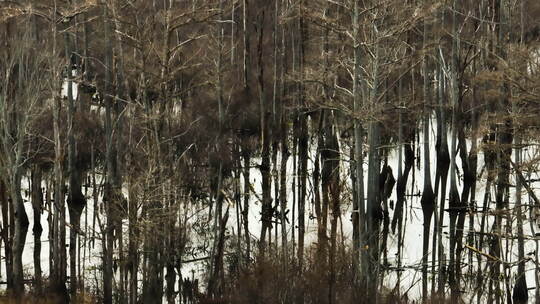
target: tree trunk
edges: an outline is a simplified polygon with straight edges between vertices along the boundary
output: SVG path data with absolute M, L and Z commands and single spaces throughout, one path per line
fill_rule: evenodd
M 447 138 L 446 102 L 445 101 L 445 83 L 442 67 L 439 67 L 438 88 L 438 96 L 440 112 L 440 119 L 439 123 L 441 126 L 440 144 L 437 153 L 436 175 L 438 180 L 440 180 L 440 194 L 437 224 L 435 228 L 433 249 L 438 248 L 437 254 L 438 266 L 437 272 L 439 277 L 437 291 L 440 298 L 444 293 L 444 288 L 446 280 L 445 275 L 446 262 L 444 258 L 443 233 L 444 219 L 447 189 L 447 181 L 450 164 L 450 157 Z
M 31 198 L 34 221 L 33 225 L 34 243 L 34 252 L 33 256 L 34 260 L 34 276 L 36 293 L 41 294 L 43 285 L 42 284 L 41 252 L 41 237 L 43 229 L 41 223 L 41 218 L 43 207 L 43 192 L 41 187 L 42 175 L 41 169 L 39 166 L 35 166 L 32 171 L 31 182 L 32 191 L 31 192 L 32 197 Z
M 25 244 L 29 223 L 27 215 L 24 207 L 24 203 L 21 194 L 21 181 L 22 175 L 20 171 L 21 169 L 18 165 L 12 176 L 10 186 L 11 190 L 10 192 L 13 203 L 15 207 L 15 229 L 13 241 L 13 260 L 12 264 L 13 270 L 13 291 L 16 298 L 20 298 L 24 292 L 24 277 L 22 256 Z
M 376 121 L 369 121 L 368 142 L 369 142 L 368 163 L 367 204 L 366 212 L 367 222 L 367 241 L 369 260 L 367 272 L 370 276 L 367 283 L 367 293 L 368 299 L 372 300 L 374 304 L 378 302 L 379 261 L 379 238 L 380 222 L 383 216 L 382 212 L 380 196 L 380 128 L 380 122 Z M 373 67 L 373 82 L 370 97 L 370 105 L 374 111 L 376 111 L 378 94 L 379 65 L 380 47 L 376 42 L 375 47 Z
M 263 48 L 264 30 L 263 25 L 265 21 L 265 13 L 260 13 L 258 23 L 258 31 L 257 54 L 258 58 L 257 63 L 258 64 L 257 79 L 259 91 L 260 111 L 261 141 L 261 163 L 260 167 L 262 188 L 262 207 L 261 218 L 262 224 L 259 242 L 259 254 L 264 255 L 267 233 L 270 234 L 272 223 L 272 208 L 271 185 L 271 172 L 270 153 L 271 137 L 269 120 L 270 112 L 268 109 L 264 79 L 265 74 L 263 58 Z
M 0 199 L 2 214 L 2 239 L 4 243 L 6 277 L 7 285 L 8 290 L 13 288 L 13 268 L 12 264 L 13 260 L 12 255 L 12 248 L 13 250 L 12 241 L 13 243 L 12 233 L 14 226 L 12 223 L 13 219 L 13 203 L 11 199 L 8 199 L 8 190 L 4 182 L 5 181 L 0 180 Z
M 327 201 L 332 213 L 331 222 L 330 242 L 329 261 L 329 303 L 336 303 L 336 290 L 335 286 L 336 276 L 336 262 L 337 240 L 337 221 L 340 216 L 340 194 L 339 161 L 340 157 L 338 141 L 333 125 L 328 122 L 323 133 L 325 133 L 323 147 L 321 152 L 322 160 L 322 173 L 321 171 L 323 199 Z M 326 221 L 323 222 L 325 233 L 326 231 Z
M 368 257 L 365 250 L 359 250 L 367 245 L 366 225 L 367 221 L 366 217 L 364 197 L 364 178 L 363 165 L 364 157 L 363 151 L 364 131 L 360 121 L 357 117 L 354 121 L 354 169 L 356 182 L 353 186 L 356 194 L 356 199 L 353 203 L 353 207 L 354 211 L 353 216 L 353 239 L 355 233 L 357 240 L 353 248 L 357 249 L 355 254 L 359 260 L 360 265 L 359 274 L 360 286 L 364 286 L 367 281 L 368 269 L 367 267 L 369 262 Z M 360 78 L 362 72 L 361 59 L 361 50 L 359 40 L 360 21 L 358 1 L 354 1 L 353 21 L 354 33 L 353 41 L 354 45 L 354 63 L 353 86 L 353 107 L 355 115 L 359 115 L 362 108 Z
M 430 121 L 431 109 L 429 105 L 430 96 L 428 87 L 429 83 L 427 56 L 424 56 L 423 61 L 423 88 L 424 110 L 424 115 L 423 138 L 424 142 L 423 146 L 424 162 L 424 182 L 423 193 L 421 199 L 421 204 L 424 218 L 423 229 L 423 247 L 422 270 L 422 292 L 424 304 L 428 299 L 428 278 L 427 273 L 428 267 L 429 243 L 429 239 L 431 220 L 435 207 L 435 197 L 432 186 L 431 177 L 429 147 L 430 139 Z M 423 31 L 423 47 L 427 48 L 427 22 L 424 22 Z
M 248 262 L 250 261 L 251 252 L 251 238 L 249 230 L 249 202 L 251 189 L 250 176 L 250 151 L 244 151 L 243 155 L 244 163 L 243 168 L 243 172 L 244 182 L 243 180 L 244 188 L 244 208 L 242 216 L 243 216 L 243 221 L 244 235 L 246 244 L 245 261 Z
M 115 223 L 116 223 L 114 208 L 115 200 L 116 196 L 114 192 L 113 179 L 115 175 L 114 161 L 115 157 L 113 143 L 112 107 L 113 85 L 112 68 L 113 70 L 113 51 L 108 6 L 105 2 L 103 6 L 103 18 L 105 46 L 105 66 L 107 70 L 105 73 L 105 90 L 104 95 L 105 111 L 106 157 L 105 156 L 106 166 L 106 178 L 104 194 L 106 217 L 105 230 L 103 234 L 105 242 L 102 244 L 103 248 L 103 302 L 106 304 L 112 304 L 113 288 L 113 251 Z
M 523 221 L 522 198 L 522 182 L 520 178 L 516 178 L 516 206 L 518 242 L 518 267 L 516 283 L 513 290 L 512 299 L 515 304 L 524 304 L 528 302 L 528 291 L 525 270 L 525 257 Z M 514 130 L 515 158 L 515 166 L 518 167 L 521 165 L 522 157 L 522 151 L 521 147 L 522 143 L 522 139 L 517 128 L 518 124 L 514 123 L 516 127 Z M 520 1 L 520 44 L 523 44 L 524 34 L 524 13 L 525 15 L 524 6 L 525 8 L 524 1 Z M 514 115 L 518 115 L 519 111 L 516 104 L 512 102 L 512 111 Z
M 63 145 L 60 138 L 60 121 L 61 106 L 60 97 L 56 97 L 54 102 L 53 119 L 54 133 L 55 151 L 54 174 L 54 203 L 53 224 L 53 243 L 52 241 L 54 266 L 51 270 L 51 279 L 54 292 L 61 298 L 67 299 L 66 278 L 66 264 L 65 241 L 65 191 L 63 169 Z

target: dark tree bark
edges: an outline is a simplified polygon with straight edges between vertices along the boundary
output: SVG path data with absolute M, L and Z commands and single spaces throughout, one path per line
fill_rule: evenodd
M 33 254 L 34 262 L 34 276 L 36 293 L 41 294 L 43 290 L 42 270 L 41 263 L 41 237 L 43 229 L 41 223 L 41 218 L 43 207 L 43 193 L 41 185 L 42 181 L 42 171 L 39 166 L 35 166 L 32 171 L 31 176 L 31 198 L 33 213 L 33 218 L 34 250 Z
M 423 91 L 424 107 L 423 130 L 424 179 L 424 185 L 421 202 L 424 220 L 423 227 L 423 247 L 422 270 L 422 296 L 424 302 L 428 300 L 428 278 L 427 273 L 428 267 L 429 243 L 429 239 L 431 220 L 435 207 L 435 197 L 432 186 L 431 177 L 430 151 L 429 144 L 431 107 L 429 106 L 431 98 L 429 95 L 429 81 L 427 56 L 424 56 L 423 61 Z M 424 22 L 423 31 L 423 45 L 425 49 L 427 46 L 427 22 Z
M 106 70 L 105 75 L 104 102 L 105 104 L 105 124 L 106 154 L 105 158 L 106 164 L 106 179 L 104 187 L 104 199 L 106 214 L 105 232 L 103 231 L 104 240 L 103 247 L 103 302 L 106 304 L 112 304 L 113 288 L 113 260 L 114 232 L 116 222 L 114 208 L 116 196 L 114 183 L 115 171 L 115 162 L 116 156 L 113 141 L 113 122 L 112 114 L 113 102 L 112 98 L 113 94 L 113 45 L 111 31 L 109 8 L 107 2 L 103 6 L 103 18 L 105 46 L 105 66 Z
M 2 240 L 4 244 L 5 256 L 6 281 L 8 289 L 13 288 L 13 275 L 12 258 L 13 226 L 13 217 L 14 217 L 12 200 L 8 198 L 8 190 L 3 180 L 0 183 L 0 201 L 2 213 L 2 228 L 1 232 Z
M 13 290 L 15 297 L 20 298 L 24 292 L 24 277 L 22 256 L 25 244 L 29 223 L 27 215 L 24 207 L 24 203 L 21 194 L 21 181 L 22 177 L 20 171 L 22 169 L 16 169 L 10 183 L 11 185 L 11 197 L 14 203 L 15 209 L 15 229 L 13 241 Z

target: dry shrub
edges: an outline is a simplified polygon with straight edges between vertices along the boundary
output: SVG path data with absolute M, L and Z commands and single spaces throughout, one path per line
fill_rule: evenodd
M 303 303 L 323 304 L 330 303 L 330 285 L 335 290 L 335 303 L 373 303 L 372 299 L 367 299 L 364 291 L 360 290 L 354 282 L 356 281 L 355 274 L 352 264 L 352 255 L 346 250 L 339 249 L 335 262 L 335 276 L 331 285 L 330 269 L 327 258 L 321 257 L 316 252 L 305 258 L 303 272 L 299 271 L 293 252 L 288 255 L 288 261 L 284 262 L 282 258 L 260 258 L 255 262 L 236 273 L 228 273 L 227 286 L 224 296 L 220 303 L 246 304 L 255 303 L 264 304 L 287 303 L 297 303 L 298 299 L 303 298 Z M 403 298 L 390 293 L 381 297 L 378 303 L 407 303 Z

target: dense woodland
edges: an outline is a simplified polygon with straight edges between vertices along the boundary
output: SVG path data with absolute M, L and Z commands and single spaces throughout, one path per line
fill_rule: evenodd
M 67 303 L 228 303 L 435 303 L 537 303 L 540 299 L 539 257 L 540 185 L 540 0 L 15 0 L 0 2 L 0 273 L 5 292 L 0 301 Z M 423 228 L 413 244 L 406 238 L 411 224 Z M 419 260 L 404 259 L 406 249 L 417 253 Z

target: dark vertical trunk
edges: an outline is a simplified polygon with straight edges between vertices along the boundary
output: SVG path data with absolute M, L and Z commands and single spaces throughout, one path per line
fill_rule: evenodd
M 83 210 L 86 205 L 86 199 L 82 191 L 82 173 L 77 168 L 73 167 L 70 173 L 70 186 L 68 196 L 68 203 L 70 222 L 71 225 L 70 230 L 70 243 L 69 247 L 70 259 L 70 289 L 72 295 L 76 295 L 78 287 L 77 260 L 78 234 L 80 230 L 80 220 Z
M 299 120 L 300 134 L 298 137 L 298 159 L 299 163 L 298 168 L 298 186 L 299 190 L 298 197 L 298 247 L 297 256 L 300 270 L 303 266 L 305 224 L 305 208 L 307 189 L 307 165 L 308 151 L 307 120 L 305 114 L 300 114 Z
M 92 226 L 91 247 L 92 250 L 95 246 L 95 242 L 96 236 L 95 238 L 96 230 L 96 222 L 98 214 L 95 210 L 98 210 L 98 205 L 99 193 L 98 186 L 96 178 L 96 171 L 97 169 L 95 157 L 94 144 L 91 144 L 91 164 L 92 172 L 91 176 L 92 190 L 93 211 L 92 222 Z
M 518 267 L 516 283 L 515 283 L 512 295 L 512 299 L 515 304 L 524 304 L 528 302 L 528 294 L 527 283 L 525 273 L 525 259 L 523 227 L 522 202 L 521 203 L 522 187 L 522 182 L 520 178 L 516 178 L 516 204 L 517 222 L 518 244 Z M 515 150 L 515 165 L 519 166 L 521 162 L 521 149 L 518 145 Z M 520 138 L 516 137 L 516 144 L 520 145 Z
M 288 223 L 287 214 L 288 211 L 287 206 L 287 163 L 289 155 L 288 147 L 287 142 L 287 123 L 288 123 L 285 119 L 283 113 L 281 119 L 282 120 L 281 127 L 281 141 L 280 145 L 281 149 L 280 153 L 281 157 L 280 172 L 280 177 L 279 181 L 280 187 L 279 199 L 280 207 L 280 211 L 282 246 L 283 257 L 286 265 L 287 263 L 287 256 L 288 252 L 287 241 L 287 221 Z
M 440 113 L 440 120 L 438 123 L 440 126 L 440 142 L 437 151 L 437 161 L 436 165 L 437 177 L 440 181 L 440 190 L 437 189 L 440 194 L 437 223 L 435 232 L 433 248 L 438 248 L 437 252 L 438 270 L 438 284 L 437 288 L 438 296 L 441 297 L 444 293 L 444 288 L 446 280 L 445 274 L 446 262 L 444 258 L 443 235 L 443 231 L 447 189 L 447 181 L 450 164 L 450 157 L 447 136 L 448 133 L 446 115 L 447 111 L 446 107 L 445 90 L 445 81 L 442 67 L 439 67 L 438 72 L 438 97 Z
M 215 271 L 219 270 L 219 267 L 215 267 L 216 260 L 219 254 L 219 245 L 220 239 L 219 239 L 221 228 L 222 218 L 223 214 L 222 209 L 224 197 L 222 193 L 222 164 L 220 163 L 218 169 L 217 167 L 218 172 L 213 175 L 217 177 L 217 179 L 214 196 L 215 202 L 215 208 L 214 221 L 212 229 L 213 239 L 210 261 L 209 265 L 209 277 L 207 289 L 208 296 L 215 296 L 216 288 L 219 283 L 219 273 Z
M 65 234 L 66 228 L 65 215 L 65 191 L 63 167 L 63 145 L 61 141 L 60 119 L 61 107 L 61 101 L 59 96 L 54 101 L 53 119 L 55 150 L 54 173 L 54 193 L 53 232 L 52 244 L 53 248 L 53 267 L 51 270 L 51 281 L 53 292 L 63 299 L 67 299 L 68 296 L 66 286 L 66 269 Z
M 482 209 L 482 216 L 480 224 L 480 232 L 486 231 L 487 220 L 489 205 L 491 202 L 491 190 L 494 179 L 495 153 L 489 149 L 484 150 L 484 156 L 487 172 L 487 176 Z M 481 303 L 481 298 L 484 287 L 484 281 L 485 277 L 482 266 L 482 258 L 479 254 L 477 264 L 478 264 L 477 277 L 478 303 Z M 489 147 L 494 144 L 494 137 L 492 133 L 484 137 L 484 144 Z M 484 247 L 484 233 L 480 233 L 477 246 L 481 251 Z M 492 283 L 489 283 L 488 298 L 492 300 L 492 294 L 491 289 Z
M 13 219 L 13 207 L 12 200 L 8 198 L 8 190 L 4 182 L 5 181 L 0 181 L 0 199 L 2 215 L 2 230 L 1 232 L 2 240 L 4 243 L 5 263 L 7 287 L 9 289 L 13 288 L 13 284 L 12 249 L 12 240 L 13 242 L 12 233 L 13 227 L 12 223 Z
M 269 122 L 270 112 L 267 105 L 266 90 L 264 83 L 265 70 L 264 69 L 265 64 L 263 61 L 264 50 L 263 45 L 265 16 L 266 10 L 262 7 L 263 11 L 258 15 L 257 26 L 258 31 L 257 52 L 257 63 L 258 67 L 257 76 L 260 106 L 261 145 L 262 146 L 261 157 L 261 163 L 260 167 L 262 183 L 262 213 L 261 217 L 262 225 L 259 243 L 259 254 L 263 255 L 266 241 L 267 233 L 270 234 L 272 223 L 272 208 L 271 185 L 271 169 L 270 156 L 271 140 L 270 126 Z
M 360 120 L 358 118 L 354 120 L 354 166 L 353 171 L 355 172 L 354 177 L 356 181 L 353 186 L 356 194 L 353 204 L 354 213 L 353 216 L 353 229 L 357 236 L 355 260 L 359 259 L 360 266 L 358 270 L 360 286 L 365 288 L 366 279 L 368 274 L 367 270 L 368 258 L 366 250 L 360 250 L 367 245 L 367 216 L 365 211 L 364 178 L 363 166 L 364 156 L 363 150 L 364 138 L 364 131 Z M 355 113 L 359 113 L 362 107 L 360 77 L 362 70 L 361 62 L 360 31 L 360 10 L 358 1 L 354 1 L 353 21 L 354 33 L 353 41 L 354 43 L 354 63 L 353 86 L 353 108 Z
M 473 108 L 471 111 L 471 125 L 472 129 L 471 148 L 469 155 L 469 169 L 472 177 L 471 184 L 469 208 L 470 212 L 468 226 L 469 227 L 468 242 L 469 246 L 474 246 L 476 237 L 475 232 L 475 213 L 478 212 L 478 208 L 476 198 L 477 171 L 478 163 L 477 140 L 478 134 L 477 111 Z M 473 251 L 470 249 L 468 258 L 469 268 L 469 272 L 472 276 L 474 266 L 473 259 Z M 477 100 L 478 99 L 476 86 L 473 86 L 472 90 L 473 100 Z M 476 74 L 477 69 L 476 64 L 477 60 L 473 58 L 473 74 Z
M 282 249 L 283 255 L 283 259 L 285 267 L 285 271 L 287 271 L 288 261 L 288 253 L 289 255 L 287 238 L 288 210 L 287 171 L 287 165 L 290 154 L 288 142 L 288 136 L 289 112 L 286 107 L 285 98 L 287 93 L 285 89 L 286 57 L 286 27 L 281 25 L 281 36 L 280 69 L 280 97 L 279 111 L 280 143 L 280 154 L 281 158 L 280 162 L 279 187 L 280 191 L 279 196 L 281 224 Z M 282 1 L 283 5 L 282 11 L 285 11 L 286 7 L 285 1 Z M 276 22 L 278 22 L 277 17 L 276 18 Z
M 166 279 L 166 295 L 167 303 L 172 304 L 176 303 L 175 302 L 175 293 L 176 275 L 173 263 L 168 261 L 167 263 L 166 270 L 165 281 Z M 173 248 L 169 248 L 169 250 L 173 250 Z
M 327 240 L 327 223 L 329 199 L 328 198 L 329 192 L 328 194 L 329 175 L 322 176 L 322 190 L 321 187 L 321 162 L 322 164 L 323 170 L 327 170 L 328 164 L 325 164 L 326 159 L 324 157 L 326 149 L 325 146 L 323 125 L 325 114 L 325 110 L 320 111 L 318 126 L 318 144 L 317 151 L 314 162 L 313 175 L 313 187 L 314 206 L 317 223 L 317 263 L 322 269 L 326 269 Z
M 167 192 L 163 194 L 168 200 L 168 208 L 167 212 L 168 216 L 166 216 L 167 229 L 165 229 L 166 237 L 164 247 L 165 245 L 165 264 L 166 272 L 165 277 L 166 287 L 165 296 L 168 303 L 173 304 L 175 303 L 175 286 L 176 282 L 175 261 L 178 248 L 176 233 L 178 233 L 175 228 L 176 226 L 176 199 L 170 181 L 167 185 L 166 190 Z
M 138 267 L 139 263 L 138 246 L 139 235 L 138 230 L 138 217 L 137 213 L 138 209 L 138 202 L 135 195 L 134 186 L 131 181 L 131 177 L 127 177 L 129 178 L 128 189 L 129 192 L 128 197 L 129 198 L 128 203 L 129 225 L 129 241 L 128 245 L 129 251 L 129 257 L 128 261 L 130 277 L 129 290 L 129 304 L 137 304 L 138 286 L 138 273 L 139 269 Z
M 300 276 L 303 272 L 304 264 L 305 230 L 305 216 L 307 188 L 307 179 L 308 143 L 308 129 L 307 114 L 303 113 L 304 105 L 304 86 L 303 82 L 304 78 L 305 50 L 305 40 L 307 40 L 305 29 L 304 19 L 300 11 L 300 16 L 297 23 L 298 42 L 297 47 L 297 68 L 300 75 L 300 80 L 297 87 L 298 100 L 297 103 L 298 122 L 299 132 L 297 133 L 298 147 L 298 191 L 298 246 L 297 250 L 298 268 L 298 273 Z M 296 300 L 298 304 L 304 303 L 304 287 L 300 285 L 300 290 Z M 303 0 L 300 0 L 299 9 L 304 5 Z
M 525 261 L 523 244 L 518 244 L 518 256 L 519 260 L 518 265 L 518 274 L 512 295 L 512 299 L 514 302 L 519 304 L 528 302 L 528 290 L 525 275 Z M 516 174 L 516 181 L 518 188 L 516 192 L 517 206 L 517 212 L 520 212 L 522 207 L 521 200 L 518 195 L 521 195 L 522 186 L 526 189 L 529 195 L 529 199 L 534 202 L 535 206 L 539 206 L 540 202 L 531 187 L 527 180 L 523 175 L 519 166 L 522 160 L 522 155 L 521 146 L 516 146 L 516 162 L 512 164 Z M 518 242 L 524 242 L 523 237 L 523 227 L 518 227 Z M 535 231 L 536 221 L 531 221 L 531 232 L 535 235 Z M 523 225 L 522 215 L 518 214 L 518 225 Z M 537 285 L 538 283 L 537 274 L 535 274 L 535 279 Z M 535 269 L 539 269 L 537 261 Z M 537 244 L 535 248 L 539 248 Z
M 366 211 L 367 232 L 366 232 L 369 262 L 367 272 L 370 275 L 367 282 L 367 294 L 369 299 L 372 299 L 373 303 L 378 303 L 379 261 L 379 241 L 380 223 L 383 217 L 381 205 L 380 186 L 380 164 L 381 160 L 380 156 L 381 142 L 381 123 L 378 121 L 369 121 L 368 134 L 368 141 L 369 145 L 368 158 L 367 204 Z M 375 46 L 374 59 L 372 71 L 373 82 L 370 94 L 370 108 L 377 112 L 378 89 L 379 83 L 380 47 L 376 41 Z
M 337 243 L 337 222 L 340 216 L 340 181 L 339 172 L 340 156 L 338 140 L 334 126 L 331 121 L 332 117 L 328 116 L 327 118 L 321 117 L 321 126 L 320 131 L 323 136 L 320 136 L 320 152 L 322 168 L 321 173 L 322 191 L 324 210 L 321 212 L 324 219 L 322 222 L 324 243 L 328 243 L 326 233 L 327 226 L 328 208 L 331 212 L 330 229 L 330 246 L 328 254 L 329 275 L 328 278 L 329 285 L 328 296 L 328 303 L 336 303 L 336 265 Z M 326 268 L 325 264 L 319 265 L 322 269 Z M 327 256 L 323 256 L 325 260 Z M 323 260 L 324 264 L 327 261 Z
M 380 174 L 380 189 L 382 204 L 383 212 L 382 231 L 382 235 L 381 248 L 383 261 L 382 262 L 383 267 L 383 271 L 387 269 L 389 265 L 388 258 L 388 239 L 390 231 L 390 224 L 389 211 L 388 200 L 390 197 L 394 187 L 395 183 L 395 179 L 392 172 L 392 168 L 388 164 L 388 158 L 386 155 L 384 163 L 382 170 Z M 383 275 L 381 275 L 380 286 L 384 283 L 383 280 L 385 276 L 383 272 Z
M 278 19 L 279 5 L 280 1 L 275 1 L 274 8 L 272 33 L 273 47 L 273 83 L 272 106 L 272 120 L 269 124 L 270 126 L 270 136 L 272 139 L 272 156 L 271 160 L 272 166 L 272 173 L 274 185 L 274 196 L 275 202 L 273 210 L 277 211 L 280 204 L 279 197 L 280 199 L 280 185 L 278 171 L 278 160 L 280 136 L 279 133 L 281 133 L 279 120 L 280 120 L 278 105 L 279 92 L 278 69 L 278 52 L 279 48 L 278 41 Z M 274 230 L 275 251 L 278 252 L 279 243 L 278 238 L 278 221 L 279 217 L 276 216 Z
M 414 163 L 414 154 L 409 143 L 404 143 L 404 125 L 403 118 L 404 102 L 402 98 L 403 83 L 401 78 L 398 83 L 398 101 L 399 105 L 398 124 L 398 168 L 396 190 L 396 203 L 391 225 L 392 232 L 394 233 L 397 225 L 397 247 L 396 260 L 397 271 L 396 294 L 401 295 L 402 260 L 403 234 L 403 208 L 405 200 L 406 186 L 409 173 L 411 168 Z M 403 163 L 405 160 L 405 167 Z
M 339 169 L 339 154 L 338 157 L 332 161 L 332 180 L 329 186 L 330 204 L 332 215 L 331 221 L 330 244 L 329 265 L 330 263 L 329 290 L 329 304 L 336 303 L 337 291 L 335 285 L 337 277 L 336 270 L 337 237 L 337 222 L 341 215 L 340 208 L 340 192 Z M 339 148 L 335 150 L 338 151 Z
M 360 223 L 359 218 L 359 211 L 358 190 L 356 186 L 358 181 L 357 173 L 355 169 L 356 165 L 356 161 L 355 152 L 356 144 L 354 140 L 352 141 L 350 152 L 350 175 L 351 179 L 352 191 L 352 209 L 353 207 L 352 216 L 353 235 L 352 239 L 353 243 L 353 247 L 352 264 L 355 271 L 355 279 L 359 279 L 360 273 L 360 261 L 359 257 L 361 252 L 360 249 L 360 238 L 359 227 Z
M 404 207 L 405 203 L 406 187 L 409 175 L 412 168 L 414 164 L 414 152 L 410 143 L 405 143 L 403 146 L 403 151 L 405 164 L 404 169 L 402 174 L 398 176 L 396 187 L 396 208 L 394 212 L 394 216 L 392 220 L 392 228 L 394 231 L 397 224 L 398 232 L 397 236 L 398 238 L 398 251 L 397 256 L 398 276 L 398 280 L 397 284 L 400 284 L 401 274 L 403 269 L 401 269 L 401 264 L 403 241 L 403 227 Z
M 228 206 L 224 216 L 219 215 L 219 228 L 217 245 L 216 250 L 216 255 L 211 266 L 213 269 L 213 274 L 208 283 L 208 295 L 214 297 L 218 297 L 223 294 L 224 274 L 223 264 L 225 241 L 225 235 L 226 227 L 229 215 L 229 209 Z M 218 216 L 218 214 L 215 215 Z
M 222 159 L 220 159 L 218 164 L 217 171 L 214 175 L 217 179 L 214 198 L 216 203 L 213 228 L 213 242 L 209 268 L 209 279 L 207 288 L 208 294 L 213 297 L 218 295 L 220 287 L 222 283 L 221 276 L 223 265 L 222 263 L 221 250 L 223 250 L 221 237 L 221 231 L 226 227 L 222 227 L 223 207 L 224 193 L 223 195 L 224 172 Z M 224 136 L 224 128 L 225 106 L 223 96 L 222 64 L 223 54 L 222 56 L 224 34 L 222 25 L 219 25 L 216 30 L 218 38 L 218 51 L 216 67 L 217 80 L 216 89 L 216 93 L 218 101 L 218 131 L 220 136 Z M 219 18 L 223 20 L 223 1 L 219 0 L 218 9 Z M 220 142 L 218 145 L 222 145 Z M 228 208 L 227 215 L 228 217 Z
M 464 122 L 460 124 L 460 130 L 458 131 L 459 151 L 460 157 L 462 161 L 463 183 L 461 197 L 458 211 L 458 217 L 456 225 L 456 240 L 455 263 L 455 274 L 456 287 L 459 288 L 461 279 L 462 271 L 461 261 L 463 249 L 463 240 L 465 224 L 465 221 L 469 204 L 469 199 L 473 182 L 475 178 L 475 174 L 472 170 L 466 144 L 466 141 L 464 131 Z M 460 116 L 461 118 L 464 112 L 460 111 Z M 471 196 L 470 200 L 473 200 Z
M 149 303 L 154 302 L 158 299 L 162 299 L 163 295 L 163 280 L 164 262 L 163 258 L 164 254 L 164 247 L 165 241 L 164 230 L 158 220 L 159 216 L 164 208 L 164 203 L 161 199 L 150 203 L 143 212 L 144 216 L 152 229 L 146 232 L 144 236 L 145 248 L 145 254 L 143 282 L 142 299 L 143 303 Z
M 243 179 L 244 190 L 243 188 L 244 196 L 244 208 L 242 216 L 243 216 L 243 221 L 244 235 L 246 244 L 245 261 L 248 262 L 250 261 L 251 252 L 251 238 L 249 230 L 249 202 L 251 189 L 250 174 L 250 151 L 244 151 L 243 156 L 244 162 L 243 169 L 243 173 L 244 181 Z
M 105 162 L 106 162 L 106 178 L 104 194 L 104 199 L 106 214 L 105 232 L 103 231 L 104 240 L 103 247 L 103 302 L 106 304 L 112 304 L 113 289 L 112 281 L 113 279 L 113 252 L 115 220 L 114 218 L 115 190 L 113 184 L 115 161 L 115 157 L 113 144 L 112 119 L 113 74 L 113 53 L 112 40 L 109 16 L 109 9 L 106 3 L 103 6 L 103 18 L 105 46 L 105 67 L 107 70 L 105 73 L 105 90 L 104 94 L 105 112 L 105 128 L 106 150 Z
M 242 232 L 242 219 L 241 214 L 243 213 L 242 206 L 242 194 L 240 186 L 241 184 L 241 176 L 242 166 L 241 161 L 242 161 L 240 149 L 239 145 L 236 142 L 234 145 L 234 153 L 236 157 L 234 161 L 235 165 L 234 176 L 234 200 L 236 216 L 236 227 L 237 239 L 236 241 L 237 245 L 238 263 L 235 272 L 238 273 L 241 261 L 242 251 L 242 243 L 243 239 Z M 181 223 L 180 219 L 178 223 Z
M 379 153 L 380 143 L 380 127 L 377 122 L 371 122 L 369 128 L 369 155 L 368 182 L 367 193 L 368 193 L 366 214 L 367 218 L 367 232 L 369 257 L 368 272 L 370 276 L 367 283 L 368 293 L 368 298 L 376 301 L 378 296 L 377 287 L 379 268 L 379 237 L 380 223 L 382 219 L 382 209 L 380 203 L 379 183 L 380 171 L 380 157 Z
M 429 81 L 427 56 L 424 56 L 423 61 L 423 92 L 424 106 L 423 137 L 424 173 L 424 184 L 421 202 L 424 220 L 423 227 L 423 247 L 422 270 L 422 294 L 424 302 L 428 300 L 428 279 L 427 272 L 428 268 L 429 244 L 429 239 L 431 220 L 435 207 L 435 197 L 432 186 L 431 177 L 430 150 L 429 146 L 430 140 L 430 124 L 431 108 L 429 105 L 431 100 L 431 96 L 429 96 Z M 423 45 L 425 49 L 427 46 L 427 22 L 424 22 L 423 31 Z
M 455 275 L 455 258 L 457 234 L 457 220 L 461 207 L 461 203 L 457 186 L 456 175 L 456 164 L 455 159 L 457 152 L 457 140 L 458 128 L 457 113 L 459 105 L 458 71 L 459 41 L 457 29 L 457 20 L 456 16 L 457 2 L 458 1 L 454 0 L 453 4 L 452 25 L 452 33 L 453 37 L 452 44 L 452 68 L 451 72 L 452 106 L 452 133 L 450 153 L 450 181 L 449 204 L 450 231 L 449 264 L 448 266 L 449 282 L 451 290 L 451 296 L 456 302 L 459 290 L 459 285 L 456 280 Z
M 54 247 L 54 240 L 55 232 L 54 217 L 51 212 L 48 212 L 47 220 L 48 226 L 49 231 L 47 236 L 50 241 L 49 248 L 49 265 L 50 277 L 51 283 L 53 283 L 52 279 L 54 278 L 54 256 L 55 252 Z M 45 203 L 48 210 L 53 210 L 54 206 L 53 199 L 54 199 L 53 188 L 54 179 L 49 176 L 46 180 L 46 186 Z
M 35 287 L 37 294 L 41 294 L 42 290 L 42 279 L 41 256 L 41 237 L 43 229 L 41 223 L 41 216 L 43 208 L 43 194 L 41 185 L 42 177 L 41 167 L 35 166 L 32 171 L 31 182 L 31 198 L 34 221 L 33 225 L 34 243 L 34 251 L 33 255 L 34 261 L 34 273 Z
M 70 291 L 73 298 L 76 294 L 78 281 L 77 274 L 77 234 L 80 229 L 79 224 L 83 209 L 86 204 L 86 199 L 82 192 L 82 174 L 76 164 L 76 158 L 74 128 L 74 122 L 75 108 L 73 92 L 72 76 L 72 67 L 70 63 L 67 68 L 68 72 L 67 94 L 68 104 L 67 112 L 68 128 L 67 134 L 68 140 L 68 167 L 67 169 L 69 181 L 69 189 L 67 201 L 70 219 L 70 243 L 69 247 L 70 261 Z M 72 53 L 71 40 L 65 33 L 65 52 L 67 58 L 72 58 Z
M 524 304 L 528 302 L 528 291 L 525 270 L 525 257 L 523 221 L 522 198 L 521 200 L 522 192 L 522 180 L 518 177 L 516 180 L 516 202 L 518 245 L 518 262 L 519 260 L 516 282 L 513 289 L 512 300 L 517 304 Z M 521 165 L 522 157 L 522 151 L 521 147 L 522 143 L 522 139 L 519 134 L 518 125 L 519 124 L 515 123 L 516 126 L 514 130 L 515 158 L 515 167 L 519 167 Z M 523 45 L 524 35 L 524 20 L 525 8 L 524 1 L 520 1 L 520 44 Z M 515 103 L 514 102 L 512 112 L 515 113 L 520 112 Z M 518 171 L 515 175 L 519 175 Z M 526 68 L 522 66 L 521 68 Z
M 492 126 L 495 132 L 496 156 L 497 168 L 496 173 L 496 196 L 495 200 L 497 212 L 493 226 L 494 234 L 490 249 L 494 257 L 501 258 L 501 241 L 503 218 L 502 213 L 508 206 L 509 178 L 513 136 L 512 130 L 513 126 L 511 120 L 507 115 L 503 114 L 504 115 L 496 126 Z M 506 55 L 504 49 L 504 45 L 506 38 L 506 16 L 504 0 L 498 0 L 493 2 L 493 8 L 494 18 L 499 22 L 495 28 L 496 40 L 494 52 L 497 56 L 497 60 L 506 60 Z M 503 81 L 498 89 L 500 93 L 499 99 L 495 106 L 495 110 L 500 113 L 506 113 L 510 110 L 509 105 L 509 91 L 506 83 Z M 501 262 L 498 260 L 492 263 L 491 274 L 492 278 L 497 278 L 499 282 L 501 274 L 500 271 Z M 497 284 L 494 289 L 496 303 L 501 303 L 502 297 L 501 290 Z M 504 281 L 507 281 L 507 276 L 503 274 Z M 508 294 L 507 300 L 510 300 L 510 295 Z
M 15 207 L 15 218 L 14 225 L 15 223 L 13 243 L 13 260 L 12 264 L 13 270 L 13 291 L 16 298 L 20 298 L 24 292 L 24 277 L 22 256 L 25 244 L 29 223 L 27 215 L 24 206 L 24 202 L 21 195 L 21 183 L 22 175 L 20 171 L 22 168 L 16 165 L 18 167 L 12 175 L 10 185 L 10 192 L 14 207 Z

